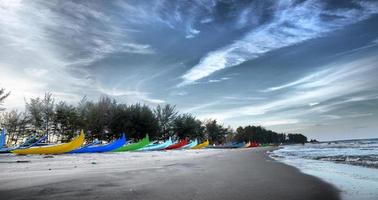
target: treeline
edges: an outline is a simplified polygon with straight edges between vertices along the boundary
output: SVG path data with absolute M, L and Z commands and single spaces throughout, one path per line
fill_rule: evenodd
M 159 105 L 152 109 L 148 105 L 136 104 L 129 105 L 120 103 L 106 96 L 100 97 L 98 101 L 92 101 L 88 100 L 84 97 L 77 105 L 71 105 L 63 101 L 56 102 L 51 93 L 46 93 L 44 97 L 33 98 L 26 101 L 25 106 L 25 111 L 21 112 L 15 110 L 8 112 L 2 112 L 0 118 L 1 127 L 6 127 L 8 134 L 8 144 L 14 144 L 27 137 L 38 134 L 41 135 L 48 134 L 49 142 L 54 142 L 58 141 L 65 142 L 71 140 L 78 132 L 81 129 L 85 130 L 87 140 L 91 140 L 96 139 L 110 141 L 121 136 L 122 131 L 126 133 L 128 139 L 138 140 L 144 137 L 147 133 L 152 140 L 161 139 L 166 139 L 169 137 L 176 139 L 198 139 L 200 140 L 209 139 L 211 144 L 220 144 L 233 141 L 255 141 L 261 143 L 284 143 L 291 142 L 300 143 L 308 139 L 301 134 L 279 134 L 259 126 L 253 126 L 239 127 L 236 131 L 219 123 L 215 120 L 209 120 L 201 121 L 194 116 L 188 113 L 180 113 L 174 105 Z M 0 106 L 9 94 L 2 89 L 0 92 Z
M 289 144 L 298 143 L 306 143 L 308 138 L 301 134 L 291 134 L 277 133 L 273 131 L 265 129 L 264 127 L 258 126 L 251 126 L 249 125 L 245 127 L 240 127 L 236 129 L 236 134 L 234 138 L 235 141 L 242 142 L 255 141 L 255 142 L 264 144 L 271 143 L 276 144 L 287 143 L 285 144 L 291 143 Z

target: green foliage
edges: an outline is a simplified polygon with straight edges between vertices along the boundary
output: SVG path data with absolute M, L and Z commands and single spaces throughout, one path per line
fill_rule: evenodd
M 178 114 L 178 111 L 176 111 L 176 107 L 169 104 L 168 104 L 163 107 L 159 105 L 158 105 L 154 111 L 154 113 L 158 122 L 159 128 L 159 136 L 162 136 L 163 138 L 167 138 L 170 136 L 174 135 L 174 121 L 176 118 Z
M 191 139 L 198 138 L 204 138 L 204 128 L 201 121 L 196 119 L 195 117 L 190 114 L 182 114 L 177 117 L 174 121 L 174 130 L 177 135 L 178 138 L 182 139 L 187 138 Z
M 144 138 L 147 133 L 152 140 L 158 137 L 159 127 L 158 122 L 152 110 L 148 106 L 144 105 L 137 104 L 129 106 L 124 105 L 120 104 L 115 111 L 110 125 L 112 133 L 118 133 L 125 132 L 128 137 L 131 138 L 140 139 Z
M 55 110 L 55 114 L 53 119 L 55 130 L 56 131 L 60 133 L 64 136 L 63 141 L 68 141 L 72 139 L 75 135 L 74 133 L 80 128 L 80 118 L 79 114 L 77 110 L 74 106 L 70 105 L 69 105 L 65 102 L 60 102 L 56 105 Z
M 299 134 L 288 134 L 288 136 L 287 134 L 288 138 L 287 142 L 290 143 L 306 143 L 307 141 L 307 137 L 303 136 L 305 135 Z
M 226 142 L 226 138 L 228 134 L 232 134 L 232 131 L 223 127 L 222 125 L 217 124 L 217 121 L 215 120 L 209 120 L 205 122 L 205 129 L 209 139 L 210 143 L 217 144 L 221 144 Z
M 251 125 L 244 127 L 238 127 L 236 131 L 237 131 L 237 133 L 234 138 L 235 141 L 240 142 L 244 142 L 253 141 L 264 144 L 271 143 L 279 144 L 282 143 L 302 143 L 307 142 L 307 138 L 304 136 L 300 134 L 289 134 L 289 139 L 287 141 L 286 136 L 286 135 L 281 133 L 281 134 L 268 130 L 263 127 L 259 126 L 249 126 Z M 291 136 L 292 139 L 290 139 Z

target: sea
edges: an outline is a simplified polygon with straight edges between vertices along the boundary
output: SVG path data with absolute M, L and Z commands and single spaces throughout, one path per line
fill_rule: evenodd
M 297 168 L 303 172 L 317 177 L 336 186 L 341 192 L 341 198 L 344 200 L 378 200 L 378 139 L 362 139 L 360 140 L 354 140 L 334 141 L 317 143 L 313 143 L 302 145 L 286 145 L 270 153 L 270 156 L 275 159 Z

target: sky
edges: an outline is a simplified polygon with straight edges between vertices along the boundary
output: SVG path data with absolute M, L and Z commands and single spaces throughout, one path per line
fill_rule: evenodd
M 368 0 L 295 0 L 225 1 L 207 0 L 175 1 L 171 0 L 85 1 L 0 0 L 0 87 L 12 92 L 4 105 L 8 112 L 13 109 L 23 110 L 26 100 L 52 92 L 56 100 L 76 104 L 84 96 L 94 101 L 102 95 L 108 95 L 120 102 L 130 104 L 140 102 L 151 106 L 173 104 L 183 113 L 189 112 L 201 119 L 215 119 L 227 126 L 261 125 L 278 132 L 289 132 L 302 133 L 310 138 L 325 140 L 378 137 L 378 1 Z

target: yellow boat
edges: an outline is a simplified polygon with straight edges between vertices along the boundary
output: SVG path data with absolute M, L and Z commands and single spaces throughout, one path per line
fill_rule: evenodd
M 80 135 L 71 141 L 72 142 L 62 144 L 47 146 L 36 147 L 32 147 L 24 149 L 17 149 L 12 151 L 12 153 L 19 154 L 60 154 L 68 152 L 78 148 L 84 143 L 84 138 L 85 138 L 83 130 L 82 129 Z
M 209 144 L 209 140 L 206 140 L 206 141 L 193 147 L 192 149 L 201 149 L 207 147 Z

